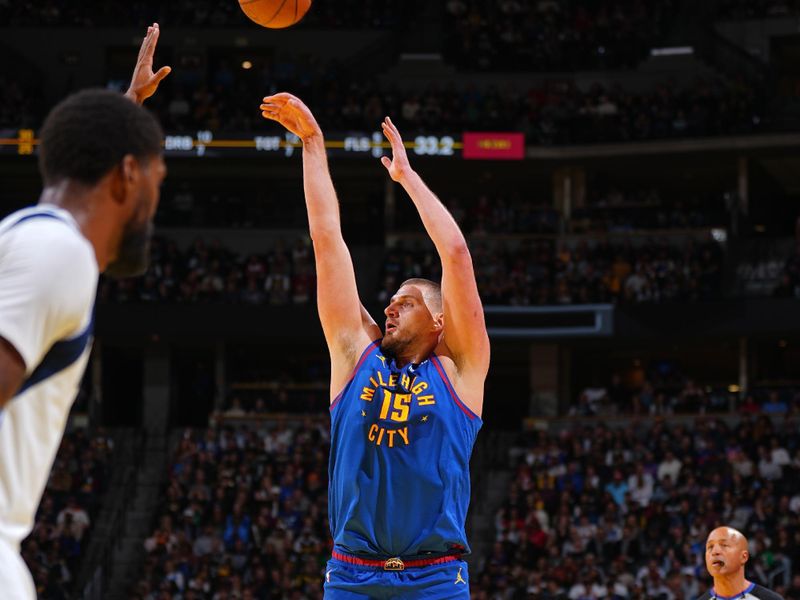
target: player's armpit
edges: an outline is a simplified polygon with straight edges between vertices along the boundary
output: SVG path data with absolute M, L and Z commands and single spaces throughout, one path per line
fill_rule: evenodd
M 23 383 L 26 369 L 24 361 L 21 355 L 8 341 L 0 336 L 0 410 L 11 399 Z

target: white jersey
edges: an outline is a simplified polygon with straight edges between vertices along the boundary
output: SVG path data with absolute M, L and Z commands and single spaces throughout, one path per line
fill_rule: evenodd
M 24 360 L 26 371 L 24 385 L 0 412 L 0 540 L 16 548 L 32 529 L 36 512 L 61 440 L 68 415 L 77 393 L 86 365 L 91 346 L 93 306 L 97 288 L 98 268 L 93 248 L 68 212 L 52 206 L 40 205 L 15 212 L 0 223 L 0 336 L 13 346 Z

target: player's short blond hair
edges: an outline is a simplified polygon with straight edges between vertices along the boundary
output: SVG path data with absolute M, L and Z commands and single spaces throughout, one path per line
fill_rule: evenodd
M 423 278 L 412 278 L 406 280 L 401 284 L 401 288 L 406 285 L 413 285 L 421 288 L 425 302 L 431 313 L 441 313 L 443 309 L 441 286 L 439 283 Z

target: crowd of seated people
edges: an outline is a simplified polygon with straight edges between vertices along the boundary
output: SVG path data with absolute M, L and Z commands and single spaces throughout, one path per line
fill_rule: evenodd
M 674 301 L 698 301 L 716 298 L 721 295 L 722 257 L 719 245 L 714 242 L 689 242 L 677 245 L 659 239 L 635 246 L 629 239 L 617 244 L 607 241 L 583 241 L 573 244 L 548 240 L 497 240 L 473 238 L 470 245 L 478 285 L 484 304 L 515 305 L 582 304 L 603 302 L 634 303 L 658 303 Z M 403 280 L 415 277 L 440 278 L 440 264 L 434 250 L 427 244 L 402 240 L 397 247 L 388 250 L 383 269 L 383 285 L 376 300 L 384 304 Z
M 236 253 L 226 248 L 217 240 L 207 243 L 199 239 L 183 252 L 174 242 L 156 238 L 152 243 L 150 267 L 143 278 L 119 280 L 104 279 L 100 289 L 100 300 L 107 302 L 224 302 L 230 304 L 273 305 L 306 304 L 314 297 L 315 279 L 311 250 L 307 240 L 298 239 L 291 247 L 279 240 L 266 252 L 258 254 Z
M 53 466 L 47 486 L 37 513 L 34 529 L 22 544 L 21 553 L 34 578 L 38 597 L 43 600 L 67 600 L 78 597 L 79 591 L 75 586 L 82 559 L 88 546 L 93 522 L 99 511 L 110 475 L 108 471 L 114 442 L 101 432 L 92 435 L 83 429 L 74 429 L 65 433 Z
M 749 535 L 748 578 L 776 590 L 788 599 L 800 600 L 800 437 L 796 423 L 800 415 L 796 409 L 790 418 L 773 423 L 766 417 L 745 416 L 732 427 L 719 420 L 703 418 L 688 426 L 653 423 L 613 430 L 603 425 L 578 427 L 560 432 L 531 431 L 523 436 L 511 454 L 513 473 L 506 498 L 495 515 L 495 544 L 472 574 L 474 599 L 534 597 L 543 600 L 589 600 L 608 597 L 617 600 L 682 600 L 698 597 L 712 586 L 704 566 L 705 539 L 713 528 L 724 522 Z
M 325 131 L 378 131 L 381 120 L 388 114 L 408 136 L 426 132 L 456 134 L 472 130 L 510 130 L 523 132 L 529 144 L 556 145 L 746 134 L 770 127 L 753 88 L 740 81 L 704 79 L 683 86 L 667 81 L 647 92 L 635 93 L 616 85 L 609 87 L 598 83 L 582 90 L 569 80 L 549 81 L 522 91 L 505 86 L 433 84 L 419 89 L 380 84 L 358 72 L 355 76 L 343 65 L 304 57 L 278 57 L 247 70 L 225 59 L 215 61 L 208 72 L 177 68 L 147 103 L 168 133 L 194 133 L 200 130 L 235 133 L 268 132 L 275 126 L 263 120 L 258 109 L 259 97 L 278 91 L 291 91 L 308 102 Z M 5 76 L 0 94 L 0 128 L 39 127 L 48 108 L 42 100 L 44 91 Z M 107 83 L 122 90 L 128 84 L 126 78 Z
M 195 74 L 201 83 L 181 84 L 179 72 L 149 102 L 167 131 L 195 131 L 199 129 L 230 131 L 269 130 L 252 99 L 277 91 L 290 91 L 307 101 L 324 130 L 348 130 L 376 131 L 381 120 L 389 114 L 403 132 L 458 132 L 466 130 L 515 130 L 524 132 L 529 142 L 546 145 L 628 141 L 751 133 L 765 126 L 754 89 L 739 80 L 701 79 L 682 86 L 669 80 L 644 93 L 631 92 L 618 85 L 608 86 L 598 83 L 582 89 L 569 79 L 544 82 L 524 90 L 509 86 L 436 84 L 418 88 L 383 85 L 334 62 L 322 62 L 306 57 L 279 57 L 246 71 L 230 61 L 220 60 L 207 72 Z
M 223 426 L 185 433 L 181 439 L 170 467 L 163 503 L 151 535 L 144 542 L 146 556 L 143 575 L 130 598 L 145 600 L 180 597 L 186 600 L 210 598 L 274 599 L 310 600 L 321 599 L 324 568 L 331 551 L 327 514 L 327 468 L 329 441 L 328 425 L 322 419 L 297 425 L 275 424 L 255 430 Z
M 590 416 L 631 415 L 639 417 L 685 414 L 721 414 L 726 413 L 783 415 L 791 412 L 800 413 L 800 390 L 793 388 L 775 388 L 755 386 L 742 395 L 736 387 L 703 384 L 685 374 L 671 360 L 655 360 L 646 371 L 641 370 L 637 373 L 627 372 L 624 377 L 620 372 L 613 372 L 608 381 L 587 386 L 579 394 L 576 401 L 569 409 L 570 416 Z
M 720 247 L 714 242 L 688 241 L 678 245 L 661 238 L 636 245 L 629 239 L 616 243 L 607 241 L 556 242 L 552 240 L 509 240 L 472 238 L 471 248 L 479 289 L 486 304 L 535 305 L 592 303 L 597 302 L 650 303 L 709 300 L 721 296 L 722 257 Z M 299 237 L 291 246 L 279 241 L 265 253 L 243 254 L 226 249 L 218 239 L 209 243 L 199 239 L 182 252 L 175 242 L 157 238 L 153 242 L 149 271 L 141 278 L 102 281 L 99 297 L 102 302 L 224 303 L 277 306 L 312 303 L 315 292 L 315 278 L 312 252 L 307 240 Z M 440 278 L 440 264 L 431 245 L 406 240 L 387 250 L 376 300 L 383 305 L 405 279 L 416 277 Z
M 464 233 L 473 236 L 527 234 L 553 235 L 564 231 L 572 233 L 620 233 L 647 230 L 683 230 L 723 226 L 726 222 L 720 194 L 718 198 L 685 194 L 663 194 L 654 188 L 624 190 L 614 186 L 598 188 L 589 186 L 585 203 L 572 209 L 571 218 L 566 221 L 550 201 L 536 200 L 517 192 L 507 194 L 477 195 L 468 199 L 447 195 L 442 199 Z M 413 207 L 402 203 L 396 220 L 400 223 L 416 223 L 412 217 Z
M 0 2 L 0 22 L 9 26 L 62 27 L 145 27 L 157 21 L 162 27 L 254 27 L 235 2 L 215 2 L 211 0 L 160 2 L 156 0 L 147 0 L 76 3 L 62 3 L 51 0 L 44 2 Z M 366 3 L 355 0 L 341 0 L 335 4 L 320 2 L 315 4 L 298 26 L 305 28 L 335 28 L 350 29 L 373 28 L 389 28 L 403 25 L 413 15 L 417 4 L 415 0 L 385 0 L 379 3 Z
M 800 4 L 795 0 L 725 0 L 718 5 L 718 18 L 723 19 L 735 19 L 737 20 L 746 19 L 785 17 L 795 16 L 800 14 Z
M 662 194 L 656 188 L 644 189 L 624 190 L 615 186 L 603 187 L 589 186 L 585 206 L 573 209 L 568 227 L 573 232 L 626 232 L 639 230 L 664 229 L 671 229 L 675 230 L 724 226 L 727 222 L 722 201 L 723 195 Z
M 652 46 L 665 31 L 673 5 L 672 1 L 638 0 L 607 1 L 504 0 L 500 2 L 489 0 L 448 0 L 445 4 L 446 53 L 448 58 L 468 68 L 510 70 L 566 71 L 631 67 L 644 58 Z

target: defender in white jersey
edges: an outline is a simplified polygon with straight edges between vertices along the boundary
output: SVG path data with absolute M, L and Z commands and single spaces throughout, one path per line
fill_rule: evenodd
M 104 90 L 79 91 L 56 106 L 47 117 L 40 133 L 39 162 L 44 188 L 38 205 L 12 214 L 0 222 L 0 596 L 5 600 L 30 600 L 36 597 L 33 581 L 19 553 L 20 544 L 33 528 L 35 514 L 90 352 L 98 271 L 125 277 L 144 272 L 160 187 L 166 172 L 161 152 L 162 132 L 155 118 L 138 104 L 154 93 L 169 67 L 152 72 L 153 56 L 159 32 L 157 24 L 148 29 L 127 96 Z

